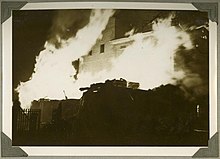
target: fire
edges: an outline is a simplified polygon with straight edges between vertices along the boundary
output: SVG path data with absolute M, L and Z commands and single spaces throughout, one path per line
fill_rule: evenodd
M 45 44 L 45 50 L 42 51 L 36 59 L 35 69 L 29 81 L 20 83 L 20 84 L 16 90 L 19 92 L 19 99 L 23 108 L 28 108 L 33 100 L 37 100 L 41 98 L 58 99 L 64 99 L 63 89 L 69 98 L 79 98 L 82 94 L 79 90 L 80 87 L 88 86 L 93 83 L 103 82 L 107 79 L 123 78 L 129 81 L 139 82 L 141 88 L 146 90 L 152 88 L 165 84 L 171 83 L 175 84 L 176 79 L 180 79 L 184 78 L 184 71 L 176 71 L 174 67 L 174 60 L 176 51 L 180 46 L 184 46 L 186 50 L 193 47 L 190 37 L 186 32 L 176 27 L 171 25 L 173 16 L 171 16 L 166 19 L 158 19 L 153 25 L 152 30 L 149 34 L 141 33 L 132 35 L 133 30 L 129 35 L 133 40 L 132 45 L 127 46 L 119 57 L 112 60 L 112 67 L 110 71 L 103 70 L 105 71 L 98 72 L 94 75 L 88 72 L 82 72 L 78 74 L 78 78 L 76 81 L 73 76 L 76 72 L 72 64 L 73 61 L 87 54 L 96 42 L 96 41 L 102 37 L 102 32 L 105 28 L 110 17 L 114 14 L 114 10 L 93 10 L 88 24 L 77 32 L 76 36 L 66 41 L 61 41 L 63 47 L 57 49 L 52 45 L 48 43 Z
M 122 77 L 131 81 L 136 81 L 140 82 L 140 87 L 143 89 L 149 89 L 160 86 L 162 84 L 166 84 L 170 83 L 175 84 L 175 81 L 184 77 L 184 72 L 175 70 L 174 65 L 175 52 L 180 46 L 184 46 L 188 50 L 193 47 L 189 35 L 183 31 L 171 25 L 172 20 L 173 16 L 171 16 L 163 20 L 161 19 L 153 25 L 153 32 L 148 35 L 141 34 L 141 33 L 134 35 L 134 40 L 133 44 L 126 48 L 120 57 L 114 62 L 113 66 L 115 66 L 113 73 L 113 77 Z
M 114 10 L 93 10 L 91 13 L 90 20 L 88 24 L 77 32 L 75 37 L 71 38 L 66 41 L 62 41 L 62 48 L 57 49 L 52 45 L 46 42 L 45 46 L 45 50 L 42 51 L 36 59 L 35 69 L 29 81 L 20 83 L 16 90 L 19 92 L 19 99 L 23 108 L 29 108 L 33 100 L 37 100 L 41 98 L 58 99 L 64 99 L 63 91 L 64 89 L 68 97 L 73 97 L 76 95 L 71 91 L 75 89 L 73 74 L 74 76 L 75 72 L 71 62 L 84 55 L 86 55 L 98 39 L 102 37 L 102 32 L 105 28 L 107 24 L 110 17 L 114 14 Z
M 153 24 L 153 31 L 148 33 L 140 33 L 129 36 L 133 41 L 133 43 L 124 49 L 123 53 L 117 58 L 112 60 L 112 67 L 111 71 L 106 71 L 106 70 L 99 72 L 94 75 L 88 72 L 86 73 L 82 73 L 78 75 L 78 80 L 76 83 L 77 87 L 84 86 L 88 86 L 92 83 L 104 82 L 107 79 L 118 79 L 123 78 L 129 81 L 140 82 L 140 88 L 145 90 L 154 88 L 164 84 L 164 85 L 169 83 L 174 84 L 180 79 L 182 79 L 186 76 L 184 70 L 175 70 L 175 59 L 174 61 L 176 51 L 180 46 L 184 46 L 187 51 L 193 48 L 193 46 L 190 37 L 186 32 L 176 27 L 171 25 L 173 14 L 166 19 L 159 19 L 158 22 Z

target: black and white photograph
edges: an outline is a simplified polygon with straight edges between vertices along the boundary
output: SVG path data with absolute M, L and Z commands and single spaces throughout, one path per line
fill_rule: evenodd
M 208 13 L 196 10 L 112 9 L 95 9 L 12 10 L 12 97 L 13 101 L 12 112 L 12 146 L 19 146 L 208 146 L 210 128 L 209 117 L 210 108 L 209 89 L 209 24 Z

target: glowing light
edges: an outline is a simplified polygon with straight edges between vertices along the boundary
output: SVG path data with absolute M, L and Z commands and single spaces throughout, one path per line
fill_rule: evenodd
M 149 33 L 140 33 L 133 35 L 129 37 L 130 41 L 133 41 L 131 45 L 127 46 L 118 58 L 112 60 L 112 69 L 109 71 L 104 70 L 93 75 L 88 72 L 84 73 L 84 72 L 78 75 L 79 78 L 77 82 L 76 81 L 77 86 L 88 86 L 92 83 L 104 82 L 107 79 L 118 79 L 123 78 L 129 81 L 138 82 L 140 83 L 140 88 L 145 90 L 154 88 L 159 86 L 163 84 L 169 84 L 167 83 L 175 84 L 177 80 L 185 77 L 185 71 L 175 70 L 174 65 L 174 59 L 176 51 L 180 46 L 184 46 L 186 50 L 187 49 L 192 49 L 193 47 L 189 35 L 185 32 L 172 25 L 171 24 L 173 16 L 172 15 L 166 19 L 159 19 L 158 22 L 153 24 L 153 31 Z
M 87 54 L 92 47 L 96 42 L 96 40 L 102 37 L 102 32 L 105 28 L 107 24 L 110 17 L 114 14 L 114 10 L 93 10 L 88 25 L 78 31 L 75 37 L 71 38 L 63 43 L 62 48 L 56 49 L 50 44 L 46 42 L 45 46 L 45 50 L 42 51 L 36 59 L 35 69 L 29 81 L 20 83 L 16 90 L 19 92 L 19 99 L 23 108 L 29 108 L 33 100 L 37 100 L 41 98 L 60 99 L 64 99 L 63 91 L 64 89 L 68 97 L 74 97 L 73 89 L 78 89 L 74 87 L 74 80 L 73 75 L 76 74 L 71 62 L 82 56 Z
M 176 50 L 181 46 L 183 46 L 187 49 L 191 49 L 193 46 L 191 42 L 190 37 L 186 32 L 176 27 L 171 25 L 171 23 L 173 16 L 171 16 L 166 19 L 159 19 L 153 25 L 153 31 L 149 34 L 140 33 L 132 35 L 133 31 L 129 35 L 133 42 L 128 46 L 124 50 L 118 58 L 112 60 L 112 66 L 111 70 L 107 72 L 106 70 L 94 74 L 87 72 L 82 72 L 78 74 L 78 80 L 75 80 L 73 77 L 76 72 L 72 64 L 73 61 L 87 54 L 96 42 L 98 38 L 101 38 L 102 32 L 105 28 L 109 19 L 114 13 L 112 10 L 94 10 L 92 12 L 89 24 L 77 32 L 75 37 L 63 42 L 63 47 L 58 50 L 46 42 L 45 46 L 45 50 L 41 52 L 36 59 L 36 63 L 34 71 L 29 81 L 20 84 L 17 89 L 19 93 L 19 99 L 23 108 L 28 108 L 33 100 L 37 100 L 41 98 L 58 99 L 64 99 L 63 90 L 65 90 L 66 95 L 70 98 L 78 98 L 83 94 L 79 90 L 80 87 L 88 86 L 93 83 L 103 82 L 107 79 L 123 78 L 129 81 L 139 82 L 142 89 L 148 89 L 156 87 L 162 84 L 175 83 L 176 79 L 184 78 L 184 71 L 176 71 L 174 67 L 174 59 Z

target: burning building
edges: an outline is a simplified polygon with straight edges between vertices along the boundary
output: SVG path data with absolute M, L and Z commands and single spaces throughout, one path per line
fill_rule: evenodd
M 170 11 L 136 10 L 92 10 L 87 17 L 87 22 L 77 30 L 75 34 L 67 39 L 62 36 L 54 36 L 59 45 L 54 45 L 50 39 L 46 41 L 44 48 L 36 58 L 36 62 L 34 70 L 28 81 L 19 83 L 21 84 L 15 89 L 18 93 L 19 99 L 23 108 L 29 108 L 33 100 L 38 100 L 45 97 L 50 99 L 63 100 L 63 95 L 62 93 L 64 89 L 68 97 L 73 98 L 79 98 L 83 95 L 79 90 L 80 87 L 85 87 L 93 83 L 103 82 L 108 79 L 116 79 L 123 78 L 127 80 L 139 83 L 139 88 L 146 90 L 160 86 L 162 84 L 175 84 L 183 79 L 191 72 L 190 68 L 185 68 L 185 60 L 181 57 L 180 61 L 181 65 L 176 61 L 177 57 L 177 51 L 186 52 L 195 49 L 194 42 L 191 38 L 189 29 L 183 28 L 180 22 L 185 17 L 192 13 L 184 12 L 179 20 L 176 20 L 180 14 L 176 18 L 174 13 Z M 59 23 L 64 30 L 66 36 L 70 29 Z M 202 14 L 198 14 L 199 21 Z M 203 24 L 207 23 L 204 19 Z M 192 12 L 193 16 L 197 14 Z M 55 80 L 50 78 L 55 77 Z M 196 24 L 197 26 L 202 24 Z
M 176 15 L 169 11 L 137 10 L 91 10 L 85 25 L 74 31 L 74 35 L 66 36 L 70 30 L 61 24 L 61 30 L 65 32 L 65 36 L 55 36 L 55 45 L 51 39 L 46 41 L 44 48 L 36 58 L 35 68 L 29 80 L 20 84 L 17 89 L 22 108 L 41 110 L 40 120 L 41 124 L 53 122 L 59 128 L 74 120 L 74 133 L 70 137 L 69 144 L 106 144 L 151 145 L 176 144 L 207 145 L 208 113 L 208 46 L 202 44 L 207 44 L 208 30 L 205 26 L 207 19 L 201 18 L 200 14 L 189 12 L 180 12 Z M 204 141 L 188 141 L 195 136 L 194 128 L 196 124 L 193 124 L 196 111 L 202 122 L 200 129 L 205 130 Z M 200 16 L 193 19 L 197 23 L 183 25 L 184 18 L 191 14 Z M 65 94 L 72 99 L 64 99 L 63 90 Z M 163 133 L 160 143 L 156 138 L 162 135 L 159 133 Z M 178 135 L 183 136 L 179 141 Z M 169 134 L 169 138 L 162 138 Z M 168 142 L 174 137 L 173 142 Z M 153 136 L 152 142 L 148 141 Z M 80 90 L 86 91 L 83 94 Z
M 138 33 L 143 33 L 146 38 L 151 36 L 152 27 L 153 21 L 161 15 L 161 12 L 157 11 L 135 10 L 125 10 L 121 11 L 117 11 L 114 16 L 110 18 L 108 23 L 105 29 L 102 33 L 102 38 L 98 40 L 89 52 L 88 55 L 86 55 L 73 62 L 74 67 L 77 69 L 77 74 L 81 72 L 89 72 L 96 73 L 105 70 L 109 71 L 112 67 L 112 61 L 121 55 L 126 47 L 130 45 L 134 42 L 133 34 Z M 131 15 L 128 17 L 125 15 Z

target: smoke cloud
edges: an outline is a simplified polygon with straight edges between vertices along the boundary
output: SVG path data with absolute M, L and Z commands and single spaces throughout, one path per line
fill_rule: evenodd
M 176 69 L 185 71 L 184 72 L 184 78 L 178 81 L 182 88 L 186 93 L 187 96 L 193 100 L 197 99 L 198 98 L 203 98 L 204 96 L 208 97 L 209 89 L 209 53 L 208 55 L 209 49 L 209 45 L 208 41 L 209 37 L 208 33 L 208 29 L 207 25 L 203 25 L 205 26 L 196 27 L 192 27 L 194 28 L 189 30 L 188 31 L 191 36 L 193 47 L 194 48 L 189 51 L 185 51 L 184 48 L 180 47 L 177 52 L 176 55 L 175 61 L 176 65 Z
M 53 24 L 50 30 L 50 33 L 48 42 L 54 45 L 55 45 L 56 48 L 58 48 L 62 46 L 62 41 L 65 41 L 72 37 L 74 37 L 79 29 L 80 29 L 87 25 L 89 22 L 91 11 L 92 10 L 83 10 L 79 9 L 81 10 L 62 10 L 58 11 L 53 21 Z

